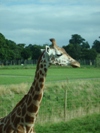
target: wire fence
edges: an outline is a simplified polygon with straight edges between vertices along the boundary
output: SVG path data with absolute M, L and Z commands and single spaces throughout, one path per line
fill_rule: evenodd
M 7 66 L 8 64 L 8 66 L 11 65 L 32 65 L 37 64 L 37 60 L 35 59 L 33 60 L 12 60 L 8 61 L 10 60 L 0 61 L 0 66 L 4 66 L 3 65 Z M 88 65 L 93 66 L 91 65 L 96 65 L 96 60 L 89 60 L 83 59 L 85 60 L 79 59 L 81 60 L 77 60 L 79 61 L 81 65 Z
M 48 97 L 48 102 L 43 100 L 41 108 L 39 114 L 37 121 L 38 122 L 42 124 L 42 123 L 51 122 L 68 121 L 72 119 L 88 115 L 96 113 L 100 113 L 100 103 L 99 94 L 96 98 L 94 95 L 94 99 L 90 98 L 90 96 L 88 96 L 88 98 L 83 100 L 79 100 L 76 95 L 76 99 L 74 96 L 74 98 L 69 96 L 69 91 L 66 90 L 68 89 L 64 89 L 63 93 L 57 94 L 57 92 L 54 98 L 50 97 Z M 54 100 L 54 105 L 53 103 Z M 61 96 L 62 94 L 62 98 Z
M 37 119 L 37 123 L 41 123 L 52 122 L 66 121 L 70 120 L 74 118 L 80 117 L 91 114 L 96 113 L 100 113 L 100 94 L 97 94 L 99 93 L 95 91 L 95 95 L 93 91 L 92 93 L 88 92 L 91 90 L 83 90 L 82 92 L 78 91 L 75 93 L 74 94 L 74 90 L 66 89 L 62 89 L 62 91 L 57 91 L 57 88 L 55 91 L 52 87 L 52 89 L 48 91 L 52 91 L 50 92 L 54 93 L 54 95 L 50 95 L 50 94 L 51 93 L 46 90 L 44 93 L 44 95 L 39 112 Z M 16 104 L 23 96 L 23 94 L 10 94 L 6 96 L 1 96 L 0 99 L 0 117 L 3 117 L 7 115 L 13 109 Z M 73 96 L 72 94 L 73 91 Z

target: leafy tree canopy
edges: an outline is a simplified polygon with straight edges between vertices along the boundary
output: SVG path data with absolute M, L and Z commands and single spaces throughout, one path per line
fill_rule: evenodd
M 80 45 L 86 40 L 80 36 L 81 35 L 75 34 L 73 35 L 72 36 L 72 37 L 69 41 L 70 44 L 78 44 Z
M 100 52 L 100 41 L 99 40 L 95 40 L 93 43 L 92 49 L 93 47 L 99 54 Z M 100 38 L 100 37 L 99 36 L 99 38 Z
M 8 60 L 9 61 L 15 60 L 19 61 L 17 60 L 35 59 L 35 60 L 38 59 L 41 53 L 40 49 L 42 49 L 46 46 L 44 45 L 49 45 L 47 44 L 43 44 L 42 46 L 35 44 L 30 44 L 26 46 L 26 44 L 22 43 L 16 44 L 14 41 L 6 39 L 4 35 L 1 32 L 0 34 L 0 61 L 4 61 Z M 63 46 L 63 47 L 69 55 L 70 54 L 73 58 L 78 59 L 83 59 L 94 60 L 96 57 L 98 52 L 99 54 L 100 52 L 100 42 L 99 40 L 95 40 L 93 43 L 93 45 L 91 49 L 90 46 L 88 42 L 87 41 L 86 42 L 84 38 L 77 34 L 73 34 L 69 40 L 69 44 L 65 46 Z

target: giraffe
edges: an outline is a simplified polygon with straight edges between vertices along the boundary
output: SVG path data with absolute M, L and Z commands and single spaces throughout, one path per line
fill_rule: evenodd
M 47 72 L 48 68 L 51 64 L 62 65 L 60 66 L 65 65 L 65 66 L 70 65 L 73 67 L 80 67 L 80 63 L 75 60 L 69 55 L 67 54 L 63 48 L 58 47 L 54 38 L 51 38 L 50 41 L 52 42 L 51 46 L 45 46 L 47 47 L 43 50 L 42 48 L 42 53 L 40 57 L 39 58 L 36 69 L 34 80 L 28 92 L 20 101 L 15 107 L 8 115 L 3 118 L 0 119 L 0 133 L 35 133 L 34 128 L 34 126 L 36 119 L 40 106 L 41 101 L 43 96 L 45 79 Z

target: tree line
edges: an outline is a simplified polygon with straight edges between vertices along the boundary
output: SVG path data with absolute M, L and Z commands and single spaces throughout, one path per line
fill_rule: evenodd
M 13 41 L 5 38 L 5 37 L 1 32 L 0 35 L 0 63 L 5 64 L 6 61 L 10 62 L 12 61 L 13 63 L 16 59 L 17 63 L 19 60 L 24 63 L 25 60 L 37 60 L 39 57 L 41 53 L 41 50 L 39 49 L 42 49 L 46 46 L 44 45 L 49 45 L 47 44 L 39 45 L 35 44 L 31 44 L 27 45 L 25 43 L 21 43 L 17 44 Z M 69 40 L 69 44 L 65 45 L 66 46 L 62 46 L 66 51 L 69 55 L 71 55 L 74 59 L 79 60 L 96 60 L 96 59 L 100 53 L 100 41 L 98 40 L 94 40 L 93 45 L 90 47 L 89 43 L 83 38 L 82 39 L 81 35 L 75 34 L 73 34 Z

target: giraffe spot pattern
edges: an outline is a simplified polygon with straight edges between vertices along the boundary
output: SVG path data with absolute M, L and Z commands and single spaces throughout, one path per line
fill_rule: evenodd
M 44 68 L 45 74 L 47 72 L 47 68 Z
M 40 67 L 43 68 L 43 64 L 42 63 Z
M 39 82 L 44 82 L 44 80 L 45 79 L 41 78 L 40 77 Z
M 41 88 L 40 88 L 38 83 L 37 82 L 35 87 L 37 91 L 40 91 Z
M 27 110 L 26 103 L 25 103 L 23 108 L 22 109 L 22 115 L 24 118 L 25 113 Z
M 29 112 L 37 112 L 38 108 L 37 106 L 32 103 L 27 109 Z
M 25 118 L 25 122 L 27 123 L 30 122 L 28 123 L 33 123 L 34 121 L 34 117 L 32 117 L 27 114 L 26 114 Z
M 42 97 L 42 94 L 37 94 L 39 95 L 36 94 L 33 99 L 36 100 L 40 101 Z

